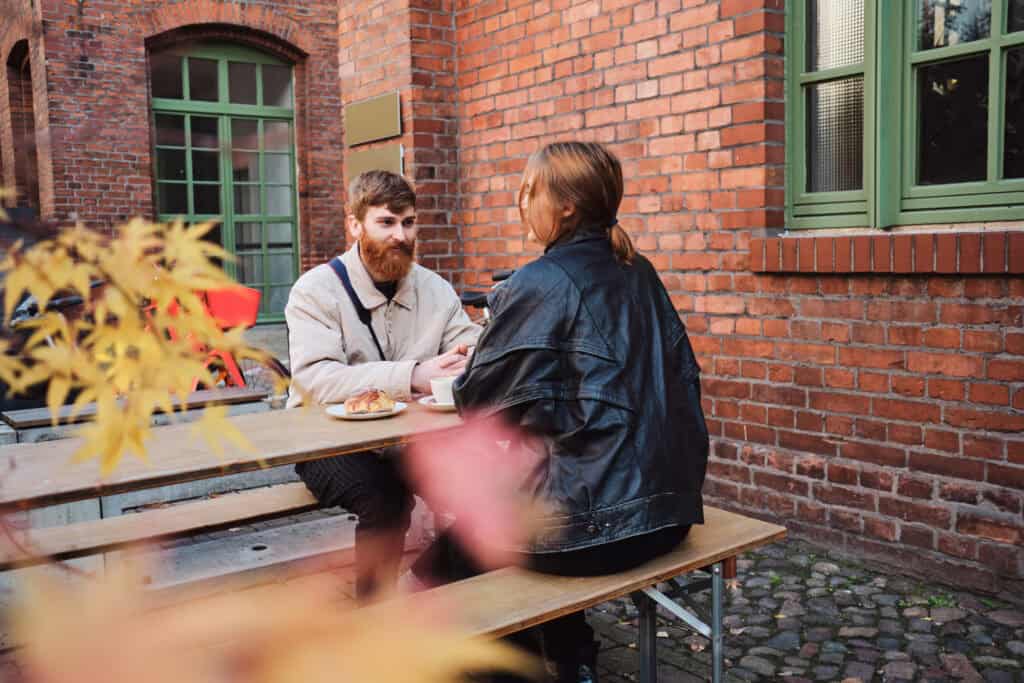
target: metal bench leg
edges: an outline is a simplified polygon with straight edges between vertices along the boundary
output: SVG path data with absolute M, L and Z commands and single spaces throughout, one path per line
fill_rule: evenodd
M 721 683 L 723 670 L 723 600 L 724 588 L 723 567 L 722 563 L 716 563 L 712 569 L 712 609 L 711 630 L 712 652 L 712 683 Z
M 645 669 L 647 640 L 652 641 L 649 647 L 653 657 L 656 634 L 655 611 L 658 604 L 691 629 L 709 639 L 712 646 L 712 683 L 722 683 L 724 652 L 723 632 L 724 566 L 720 561 L 710 567 L 711 578 L 686 582 L 679 577 L 671 580 L 667 595 L 655 586 L 648 587 L 632 595 L 640 614 L 641 681 L 656 681 L 656 660 L 651 679 L 643 678 Z M 690 595 L 712 588 L 712 602 L 710 615 L 693 602 Z M 680 599 L 689 609 L 674 600 Z M 641 598 L 647 598 L 646 604 Z
M 640 665 L 640 683 L 657 683 L 657 624 L 656 620 L 657 608 L 656 602 L 643 592 L 633 593 L 632 597 L 639 611 L 639 643 Z

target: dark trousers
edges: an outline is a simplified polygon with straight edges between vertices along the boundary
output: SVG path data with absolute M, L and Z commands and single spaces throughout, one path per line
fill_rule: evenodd
M 522 553 L 519 564 L 539 572 L 570 576 L 594 576 L 625 571 L 671 551 L 684 540 L 690 529 L 689 525 L 670 527 L 609 543 L 573 551 L 546 553 Z M 509 640 L 520 646 L 553 661 L 558 669 L 557 681 L 574 681 L 579 664 L 588 664 L 592 669 L 596 651 L 593 630 L 586 622 L 584 612 L 576 612 L 547 622 L 528 632 L 517 634 Z M 442 533 L 414 564 L 412 570 L 420 579 L 445 583 L 468 578 L 483 572 L 448 530 Z M 518 681 L 515 677 L 498 677 L 491 680 Z
M 355 537 L 356 598 L 363 601 L 370 599 L 378 590 L 393 588 L 404 546 L 405 536 L 409 528 L 414 499 L 402 475 L 398 459 L 375 451 L 304 462 L 296 465 L 296 472 L 323 507 L 339 506 L 358 516 Z

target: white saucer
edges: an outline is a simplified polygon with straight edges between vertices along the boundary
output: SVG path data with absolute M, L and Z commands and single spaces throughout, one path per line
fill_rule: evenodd
M 390 411 L 385 411 L 370 413 L 347 414 L 344 404 L 329 405 L 326 409 L 327 414 L 333 417 L 349 420 L 369 420 L 387 418 L 398 414 L 404 411 L 409 405 L 403 402 L 395 402 L 394 408 Z
M 441 404 L 437 402 L 434 396 L 429 395 L 423 397 L 418 400 L 418 403 L 432 410 L 440 412 L 453 412 L 457 410 L 455 403 L 449 404 Z

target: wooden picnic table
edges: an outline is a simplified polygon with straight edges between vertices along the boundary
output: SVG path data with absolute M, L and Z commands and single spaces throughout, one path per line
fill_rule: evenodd
M 127 453 L 113 473 L 104 478 L 97 460 L 73 464 L 72 457 L 82 443 L 78 438 L 49 442 L 13 445 L 0 449 L 0 513 L 71 502 L 119 493 L 261 469 L 402 444 L 419 437 L 455 428 L 462 423 L 458 414 L 434 412 L 412 401 L 406 411 L 392 418 L 362 421 L 336 420 L 317 408 L 272 411 L 226 418 L 252 443 L 253 451 L 246 451 L 227 443 L 223 456 L 218 457 L 203 438 L 195 432 L 195 424 L 178 424 L 154 428 L 147 446 L 146 461 Z

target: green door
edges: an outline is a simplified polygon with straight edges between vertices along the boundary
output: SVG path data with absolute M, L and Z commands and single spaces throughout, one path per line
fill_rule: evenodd
M 262 291 L 260 321 L 283 321 L 283 309 L 297 273 L 297 212 L 294 114 L 291 66 L 264 53 L 238 46 L 202 44 L 149 55 L 152 99 L 156 212 L 159 220 L 182 219 L 190 223 L 217 219 L 220 227 L 210 236 L 238 258 L 236 262 L 224 264 L 226 270 L 244 284 Z

